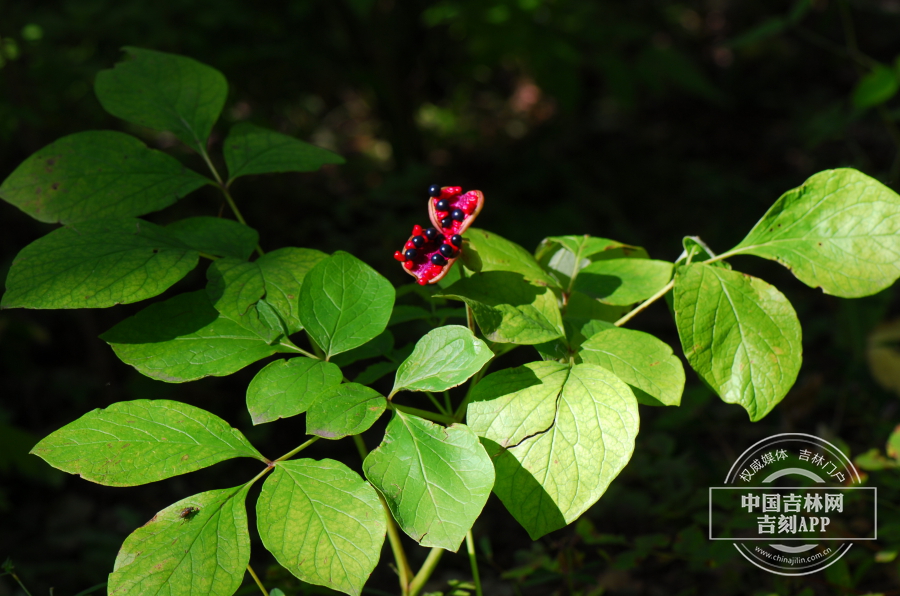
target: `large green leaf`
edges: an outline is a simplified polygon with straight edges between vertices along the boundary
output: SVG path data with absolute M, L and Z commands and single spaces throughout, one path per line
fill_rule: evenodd
M 667 284 L 672 279 L 673 263 L 655 260 L 622 258 L 594 262 L 580 269 L 572 288 L 609 305 L 629 305 L 649 298 Z
M 0 186 L 0 197 L 39 221 L 73 223 L 94 219 L 137 216 L 159 210 L 174 203 L 180 198 L 211 181 L 187 168 L 175 159 L 161 152 L 149 149 L 139 140 L 129 135 L 113 131 L 86 131 L 61 138 L 26 159 Z
M 734 271 L 697 263 L 678 270 L 674 291 L 675 316 L 683 350 L 691 366 L 726 403 L 738 403 L 745 408 L 753 421 L 761 419 L 781 400 L 794 383 L 802 361 L 801 329 L 794 310 L 784 295 L 772 286 L 756 278 Z
M 171 596 L 231 596 L 242 583 L 250 557 L 250 543 L 245 505 L 248 485 L 233 488 L 214 490 L 191 496 L 167 507 L 127 537 L 116 558 L 113 573 L 109 575 L 108 592 L 110 596 L 140 596 L 164 594 Z
M 178 295 L 166 301 L 154 304 L 121 322 L 100 337 L 110 344 L 118 357 L 146 376 L 168 382 L 186 382 L 209 376 L 227 376 L 254 362 L 280 351 L 294 351 L 279 345 L 270 345 L 264 337 L 217 312 L 211 305 L 205 291 L 198 291 Z
M 307 434 L 319 436 L 330 439 L 337 439 L 362 433 L 373 425 L 383 413 L 386 407 L 386 398 L 373 389 L 357 383 L 346 383 L 333 388 L 317 398 L 315 402 L 311 405 L 307 414 Z
M 549 237 L 544 239 L 535 251 L 535 257 L 541 266 L 557 279 L 561 288 L 572 289 L 573 282 L 583 268 L 596 261 L 609 259 L 632 258 L 648 258 L 647 252 L 643 248 L 625 244 L 609 239 L 584 235 Z
M 395 290 L 387 280 L 373 269 L 348 253 L 340 251 L 311 268 L 300 291 L 299 308 L 299 319 L 314 341 L 324 350 L 328 357 L 361 346 L 385 330 L 394 304 Z
M 479 327 L 487 339 L 499 343 L 538 344 L 564 335 L 562 319 L 555 294 L 549 287 L 529 283 L 521 274 L 504 271 L 490 271 L 459 280 L 437 297 L 461 300 L 471 307 Z
M 379 560 L 386 530 L 386 518 L 377 494 L 369 484 L 341 463 L 327 459 L 319 461 L 303 459 L 278 463 L 264 484 L 257 503 L 257 525 L 263 544 L 275 557 L 277 561 L 304 582 L 325 586 L 355 596 L 360 594 L 363 586 Z
M 559 363 L 532 363 L 516 373 L 507 372 L 503 378 L 481 388 L 491 377 L 485 378 L 476 388 L 476 394 L 468 407 L 467 419 L 474 430 L 481 436 L 496 469 L 495 493 L 534 539 L 572 522 L 597 501 L 631 457 L 638 428 L 637 402 L 629 387 L 609 371 L 593 364 L 578 364 L 570 369 Z
M 113 68 L 99 72 L 95 80 L 95 92 L 103 108 L 112 115 L 135 124 L 157 130 L 169 131 L 200 153 L 205 152 L 206 142 L 227 98 L 227 81 L 219 71 L 187 57 L 134 47 L 123 47 L 128 57 Z
M 522 247 L 491 232 L 476 228 L 469 228 L 466 233 L 464 247 L 461 258 L 467 269 L 476 272 L 482 272 L 501 271 L 518 273 L 528 280 L 544 285 L 556 286 L 556 281 L 543 270 L 532 255 Z
M 368 455 L 363 464 L 366 477 L 383 495 L 394 517 L 405 532 L 423 546 L 436 546 L 455 552 L 485 505 L 494 481 L 494 472 L 489 457 L 473 432 L 465 425 L 455 424 L 445 427 L 396 410 L 386 430 L 384 441 Z
M 596 325 L 601 328 L 580 345 L 579 358 L 584 362 L 596 364 L 614 373 L 622 380 L 630 385 L 639 403 L 650 405 L 679 405 L 685 382 L 684 370 L 680 359 L 674 355 L 670 346 L 649 334 L 633 330 L 620 328 L 608 323 L 597 321 Z
M 189 273 L 197 264 L 199 256 L 196 251 L 187 247 L 163 228 L 142 220 L 128 218 L 87 222 L 56 229 L 22 249 L 14 260 L 6 281 L 6 290 L 1 303 L 3 308 L 97 308 L 137 302 L 160 294 Z
M 247 259 L 252 253 L 258 242 L 258 233 L 253 229 L 236 221 L 217 217 L 200 216 L 182 219 L 166 226 L 166 230 L 185 244 L 197 251 L 223 257 L 234 257 L 240 259 Z
M 843 297 L 859 297 L 873 294 L 891 285 L 900 275 L 900 196 L 877 181 L 853 169 L 834 169 L 815 174 L 801 186 L 782 195 L 739 245 L 728 254 L 751 254 L 778 261 L 787 267 L 802 281 L 812 287 L 821 286 L 824 292 Z
M 493 357 L 493 353 L 484 342 L 476 338 L 468 328 L 456 325 L 448 325 L 431 331 L 418 341 L 412 353 L 398 368 L 391 396 L 401 390 L 418 391 L 443 391 L 460 385 L 481 369 Z
M 224 155 L 229 174 L 229 182 L 242 175 L 284 172 L 307 172 L 314 171 L 326 164 L 343 164 L 345 159 L 332 152 L 277 132 L 243 122 L 233 126 L 224 144 Z
M 871 72 L 862 77 L 854 89 L 852 95 L 853 104 L 858 108 L 864 109 L 884 103 L 894 97 L 900 88 L 900 79 L 896 70 L 883 64 L 876 64 Z
M 254 424 L 259 424 L 293 416 L 304 412 L 323 394 L 338 386 L 342 379 L 342 372 L 335 364 L 302 357 L 273 361 L 259 371 L 249 384 L 247 391 L 247 406 Z
M 268 305 L 272 306 L 284 322 L 288 335 L 303 329 L 298 314 L 298 298 L 304 277 L 317 263 L 327 258 L 325 254 L 313 249 L 287 247 L 270 252 L 253 262 L 230 258 L 216 260 L 207 271 L 208 284 L 207 292 L 214 307 L 225 316 L 237 320 L 247 320 L 243 323 L 246 327 L 256 330 L 261 328 L 258 322 L 261 315 L 258 311 L 257 304 L 263 297 Z M 263 323 L 262 327 L 269 327 Z
M 611 323 L 616 321 L 627 311 L 629 307 L 606 305 L 579 292 L 573 291 L 568 296 L 567 302 L 564 308 L 563 321 L 566 337 L 553 340 L 534 346 L 545 360 L 557 360 L 566 361 L 577 354 L 582 343 L 589 337 L 606 327 L 607 322 Z
M 105 409 L 96 409 L 51 434 L 38 443 L 31 451 L 56 468 L 82 477 L 87 480 L 109 486 L 136 486 L 201 469 L 222 461 L 238 457 L 250 457 L 266 461 L 240 432 L 210 412 L 182 403 L 165 400 L 138 400 L 116 403 Z

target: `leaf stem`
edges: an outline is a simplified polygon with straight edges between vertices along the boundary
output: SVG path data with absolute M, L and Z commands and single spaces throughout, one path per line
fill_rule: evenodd
M 473 312 L 470 306 L 466 303 L 466 311 L 467 325 L 472 334 L 476 335 L 474 316 Z
M 292 457 L 312 444 L 317 441 L 321 437 L 315 436 L 302 444 L 293 450 L 289 452 L 274 461 L 277 462 L 284 461 Z
M 455 421 L 461 422 L 466 412 L 467 406 L 471 398 L 472 392 L 474 388 L 484 375 L 496 357 L 496 354 L 493 359 L 492 357 L 472 378 L 468 387 L 467 392 L 462 402 L 454 413 L 454 417 Z
M 248 563 L 247 570 L 255 582 L 262 592 L 264 596 L 269 596 L 269 594 L 255 572 L 252 567 Z
M 434 422 L 438 422 L 448 424 L 456 423 L 457 421 L 454 417 L 408 406 L 399 405 L 390 401 L 388 407 L 408 414 L 415 415 Z
M 318 360 L 322 360 L 319 357 L 297 346 L 287 338 L 283 338 L 278 344 L 282 346 L 293 350 L 300 354 L 313 359 Z
M 474 545 L 474 541 L 471 529 L 470 528 L 466 535 L 466 545 L 472 571 L 473 579 L 476 589 L 476 596 L 483 596 L 475 550 Z
M 6 568 L 6 572 L 16 581 L 27 596 L 32 596 L 21 580 L 18 576 L 14 571 L 14 568 L 10 559 L 7 559 L 6 564 L 3 566 Z M 6 575 L 5 574 L 0 574 L 1 575 Z
M 622 326 L 653 303 L 663 296 L 674 287 L 675 280 L 674 278 L 655 294 L 643 302 L 614 323 L 615 326 Z
M 452 412 L 447 410 L 437 399 L 430 391 L 424 391 L 426 395 L 439 411 L 442 415 L 452 416 Z
M 417 596 L 419 592 L 430 577 L 444 553 L 444 549 L 437 547 L 433 547 L 427 557 L 419 571 L 413 579 L 409 588 L 409 596 Z
M 205 148 L 201 146 L 200 151 L 201 155 L 214 177 L 219 188 L 223 194 L 228 204 L 239 223 L 247 225 L 246 221 L 237 206 L 229 191 L 228 185 L 223 180 L 211 160 Z M 257 253 L 261 256 L 265 254 L 258 243 L 256 249 Z
M 198 251 L 198 254 L 202 257 L 211 260 L 218 260 L 219 258 L 220 257 L 203 252 Z

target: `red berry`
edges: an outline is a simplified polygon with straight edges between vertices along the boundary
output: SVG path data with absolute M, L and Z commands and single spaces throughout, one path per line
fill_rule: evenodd
M 415 263 L 411 260 L 410 260 L 403 262 L 403 266 L 408 270 L 410 270 L 413 268 L 414 264 Z
M 417 236 L 421 234 L 423 230 L 423 228 L 422 227 L 418 225 L 414 225 L 413 229 L 412 230 L 412 236 Z
M 401 251 L 395 251 L 394 256 L 395 260 L 402 262 L 406 260 L 405 257 Z
M 412 241 L 410 240 L 405 243 L 405 248 L 408 249 L 412 249 L 416 248 Z

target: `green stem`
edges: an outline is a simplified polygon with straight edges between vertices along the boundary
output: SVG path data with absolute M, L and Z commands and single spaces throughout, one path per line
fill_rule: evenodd
M 75 596 L 85 596 L 103 588 L 107 586 L 106 582 L 90 587 L 76 594 Z
M 427 557 L 419 571 L 413 579 L 409 588 L 409 596 L 417 596 L 419 592 L 430 577 L 437 565 L 443 555 L 444 549 L 437 547 L 433 547 Z
M 361 435 L 353 435 L 353 439 L 356 447 L 360 455 L 361 461 L 364 461 L 368 454 L 368 451 L 363 440 Z
M 293 450 L 289 452 L 274 461 L 277 462 L 284 461 L 295 455 L 321 438 L 317 436 L 310 439 L 299 446 Z
M 198 251 L 199 255 L 204 258 L 211 260 L 215 260 L 219 259 L 219 257 L 203 252 Z
M 470 306 L 466 303 L 466 309 L 467 325 L 469 329 L 474 336 L 476 334 L 474 318 L 473 312 Z
M 616 326 L 622 326 L 653 303 L 663 296 L 674 287 L 675 282 L 674 278 L 655 294 L 626 314 L 613 324 Z
M 448 424 L 456 423 L 457 421 L 454 417 L 429 411 L 423 410 L 409 406 L 405 406 L 393 403 L 389 403 L 390 408 L 409 414 L 415 415 L 428 420 Z
M 307 338 L 316 355 L 317 359 L 327 361 L 328 359 L 323 351 L 313 339 L 310 335 L 308 331 L 306 331 Z
M 496 354 L 495 357 L 488 361 L 472 378 L 468 387 L 467 392 L 462 402 L 453 415 L 455 421 L 461 422 L 465 414 L 467 406 L 471 398 L 473 389 L 484 375 L 496 357 Z
M 214 177 L 217 185 L 223 194 L 232 211 L 236 218 L 241 224 L 246 225 L 246 221 L 238 208 L 229 191 L 228 186 L 223 180 L 212 162 L 206 150 L 201 146 L 201 155 Z M 265 254 L 258 243 L 256 249 L 257 253 L 261 256 Z
M 321 358 L 297 346 L 287 338 L 283 338 L 279 343 L 279 345 L 290 349 L 300 354 L 305 356 L 316 360 L 320 360 Z
M 449 391 L 444 390 L 446 391 L 443 392 L 445 403 L 445 411 L 449 413 L 454 411 L 452 407 L 451 397 Z
M 264 596 L 269 596 L 269 594 L 260 580 L 257 575 L 249 564 L 247 566 L 247 570 L 251 576 L 262 592 Z
M 469 558 L 472 571 L 473 579 L 476 589 L 476 596 L 483 596 L 476 556 L 473 537 L 471 529 L 466 533 L 466 539 L 467 551 Z
M 20 579 L 14 572 L 9 573 L 18 584 L 25 593 L 28 596 L 32 596 L 31 594 Z
M 445 407 L 441 404 L 439 402 L 436 398 L 431 392 L 425 391 L 426 395 L 439 411 L 442 415 L 452 416 L 451 412 L 445 409 Z

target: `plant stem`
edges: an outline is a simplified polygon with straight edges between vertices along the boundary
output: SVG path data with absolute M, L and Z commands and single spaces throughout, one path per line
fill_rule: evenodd
M 451 424 L 457 422 L 457 421 L 454 417 L 429 411 L 423 410 L 409 406 L 405 406 L 393 403 L 389 403 L 390 408 L 409 414 L 415 415 L 434 422 L 439 422 L 447 424 Z
M 295 351 L 300 354 L 313 359 L 318 360 L 322 360 L 318 356 L 300 348 L 291 342 L 286 337 L 279 342 L 279 345 L 290 349 Z
M 426 395 L 439 411 L 440 413 L 448 416 L 452 416 L 452 412 L 446 410 L 443 405 L 439 403 L 439 402 L 436 398 L 431 392 L 425 391 Z
M 674 287 L 675 280 L 674 278 L 655 294 L 636 307 L 613 324 L 616 326 L 622 326 L 646 308 L 663 296 Z
M 293 450 L 287 453 L 279 458 L 274 461 L 278 462 L 286 460 L 295 455 L 317 441 L 321 437 L 315 436 L 302 444 Z
M 264 596 L 269 596 L 269 594 L 260 580 L 257 575 L 249 564 L 247 566 L 247 570 L 262 592 Z
M 237 220 L 243 225 L 247 225 L 245 220 L 232 197 L 228 189 L 228 185 L 224 182 L 212 162 L 206 150 L 201 146 L 201 155 L 214 177 L 218 186 L 225 198 Z M 258 243 L 256 249 L 257 253 L 261 256 L 265 254 Z
M 445 402 L 445 408 L 446 412 L 451 413 L 454 411 L 452 407 L 451 397 L 449 391 L 445 390 L 443 393 Z
M 474 581 L 476 589 L 476 596 L 483 596 L 476 556 L 473 537 L 471 529 L 466 533 L 466 544 Z
M 463 417 L 465 414 L 467 406 L 471 398 L 472 392 L 474 388 L 484 375 L 494 360 L 495 357 L 488 361 L 472 378 L 468 387 L 467 392 L 462 402 L 455 412 L 454 417 L 455 421 L 461 422 Z
M 206 258 L 210 260 L 215 260 L 219 259 L 219 257 L 203 252 L 198 251 L 199 255 L 204 258 Z
M 419 592 L 430 577 L 437 565 L 443 555 L 444 549 L 437 547 L 433 547 L 416 576 L 412 581 L 409 588 L 409 596 L 417 596 Z
M 353 435 L 353 439 L 362 461 L 364 461 L 368 454 L 368 452 L 364 442 L 361 435 Z
M 469 329 L 474 336 L 476 334 L 474 316 L 473 312 L 470 306 L 466 303 L 466 309 L 467 325 Z
M 316 358 L 322 360 L 327 361 L 328 359 L 323 351 L 313 339 L 310 335 L 308 331 L 305 331 L 308 340 L 316 355 Z
M 16 581 L 27 596 L 32 596 L 21 580 L 18 576 L 17 574 L 10 570 L 9 575 Z
M 76 594 L 75 596 L 86 596 L 94 592 L 107 586 L 107 582 L 104 582 L 91 587 L 84 590 Z

